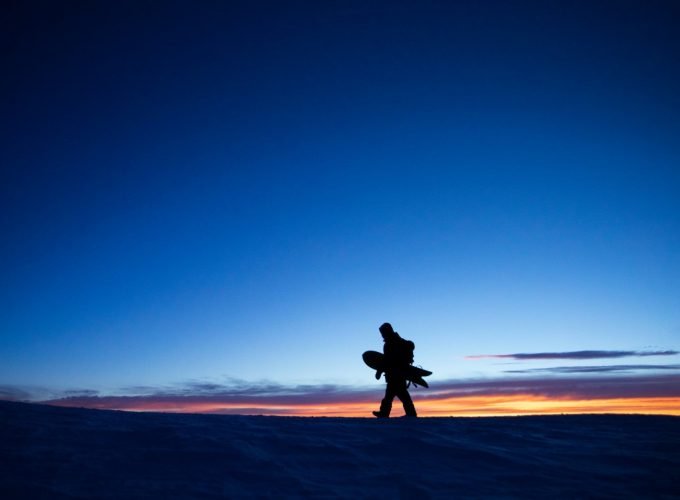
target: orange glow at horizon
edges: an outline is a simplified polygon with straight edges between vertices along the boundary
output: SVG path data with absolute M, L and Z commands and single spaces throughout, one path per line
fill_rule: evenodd
M 508 416 L 562 414 L 589 414 L 600 413 L 680 415 L 680 397 L 617 398 L 605 399 L 551 398 L 526 394 L 488 396 L 463 396 L 432 399 L 414 400 L 419 416 L 425 417 L 474 416 Z M 281 405 L 267 404 L 230 404 L 217 402 L 167 401 L 152 402 L 147 400 L 116 405 L 115 402 L 92 404 L 89 408 L 110 409 L 146 412 L 203 413 L 321 417 L 368 417 L 379 405 L 379 400 L 332 403 L 318 403 Z M 403 412 L 400 402 L 396 399 L 393 408 L 393 416 L 401 416 Z M 63 402 L 54 402 L 61 406 L 74 406 Z

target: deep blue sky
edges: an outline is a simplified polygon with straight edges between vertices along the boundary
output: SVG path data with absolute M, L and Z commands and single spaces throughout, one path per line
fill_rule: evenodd
M 416 341 L 416 360 L 443 378 L 489 376 L 502 370 L 497 360 L 465 360 L 464 355 L 604 349 L 677 349 L 680 343 L 680 10 L 675 2 L 24 2 L 2 7 L 2 168 L 0 210 L 0 383 L 60 388 L 115 388 L 230 377 L 295 382 L 369 383 L 371 375 L 359 359 L 362 350 L 380 348 L 379 324 L 388 320 L 406 337 Z

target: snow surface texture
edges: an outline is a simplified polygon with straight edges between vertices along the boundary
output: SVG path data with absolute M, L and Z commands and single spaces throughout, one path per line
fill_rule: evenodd
M 0 498 L 201 498 L 238 497 L 485 498 L 492 497 L 545 498 L 680 498 L 680 417 L 607 415 L 554 416 L 486 418 L 362 419 L 234 416 L 119 412 L 55 407 L 0 401 Z

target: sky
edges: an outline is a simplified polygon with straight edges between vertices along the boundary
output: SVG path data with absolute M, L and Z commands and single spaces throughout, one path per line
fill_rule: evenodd
M 386 320 L 416 345 L 415 363 L 433 371 L 429 390 L 412 390 L 416 404 L 433 415 L 603 410 L 680 413 L 680 44 L 678 3 L 670 1 L 244 2 L 26 2 L 2 4 L 2 30 L 0 231 L 0 398 L 113 408 L 357 416 L 376 406 L 384 386 L 361 361 L 362 351 L 382 349 L 378 326 Z

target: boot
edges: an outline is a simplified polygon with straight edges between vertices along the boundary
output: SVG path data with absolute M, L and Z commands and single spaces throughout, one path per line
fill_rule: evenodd
M 383 399 L 381 402 L 380 409 L 379 411 L 375 411 L 373 412 L 374 416 L 378 417 L 379 418 L 388 418 L 390 414 L 392 405 L 390 400 Z

